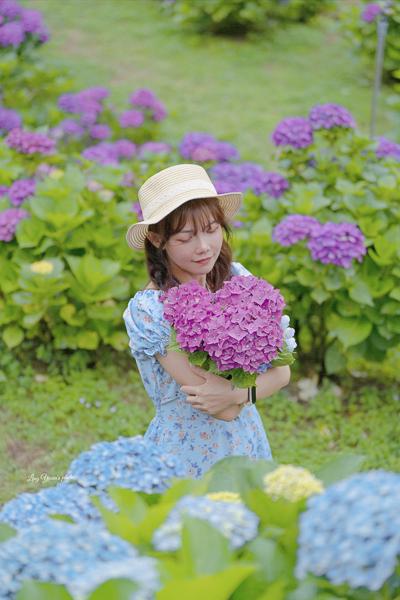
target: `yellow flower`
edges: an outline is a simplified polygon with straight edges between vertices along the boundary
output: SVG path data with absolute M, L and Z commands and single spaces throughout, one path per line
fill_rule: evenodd
M 39 274 L 43 274 L 43 275 L 52 273 L 54 268 L 54 264 L 49 261 L 44 260 L 36 262 L 35 262 L 30 265 L 30 270 L 35 273 Z
M 323 482 L 315 477 L 310 471 L 302 467 L 296 467 L 292 465 L 281 464 L 277 469 L 267 474 L 263 478 L 263 482 L 265 486 L 264 492 L 272 497 L 273 501 L 283 498 L 295 502 L 317 493 L 321 493 L 324 489 Z
M 242 504 L 244 503 L 239 494 L 237 493 L 226 491 L 221 491 L 223 492 L 210 493 L 206 494 L 206 497 L 214 501 L 220 501 L 237 503 Z
M 64 170 L 58 169 L 56 169 L 50 173 L 49 176 L 50 178 L 58 180 L 61 179 L 64 174 Z

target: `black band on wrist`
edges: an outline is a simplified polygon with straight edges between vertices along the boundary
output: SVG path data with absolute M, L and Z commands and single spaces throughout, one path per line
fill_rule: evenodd
M 256 387 L 254 386 L 250 386 L 248 389 L 248 402 L 250 402 L 253 404 L 257 403 L 256 402 Z

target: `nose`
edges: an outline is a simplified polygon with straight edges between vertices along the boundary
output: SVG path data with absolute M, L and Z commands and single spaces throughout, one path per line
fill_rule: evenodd
M 207 254 L 209 250 L 210 246 L 209 239 L 209 234 L 207 238 L 207 233 L 203 232 L 199 232 L 197 237 L 196 252 L 200 257 L 204 254 Z

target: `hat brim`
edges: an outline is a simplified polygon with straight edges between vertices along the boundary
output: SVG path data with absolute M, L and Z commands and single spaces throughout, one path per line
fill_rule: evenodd
M 181 202 L 177 202 L 173 209 L 169 207 L 165 208 L 151 218 L 134 224 L 130 226 L 127 232 L 126 239 L 129 246 L 136 251 L 143 251 L 145 248 L 145 241 L 147 234 L 149 225 L 159 222 L 173 210 L 182 204 L 188 201 L 199 198 L 214 197 L 218 199 L 221 205 L 225 218 L 228 223 L 233 220 L 243 203 L 243 194 L 240 192 L 235 192 L 215 195 L 211 193 L 206 194 L 202 189 L 198 194 L 192 191 L 190 199 L 184 198 Z

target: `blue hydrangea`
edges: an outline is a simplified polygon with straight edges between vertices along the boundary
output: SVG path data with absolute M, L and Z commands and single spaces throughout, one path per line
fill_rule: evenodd
M 145 440 L 141 434 L 133 437 L 127 437 L 119 436 L 117 440 L 112 442 L 101 442 L 91 445 L 91 449 L 80 454 L 71 463 L 68 468 L 71 478 L 86 489 L 90 494 L 94 490 L 105 490 L 111 485 L 136 491 L 142 491 L 149 494 L 162 493 L 168 489 L 168 483 L 173 477 L 186 478 L 186 470 L 183 462 L 176 456 L 162 451 L 157 444 Z
M 374 591 L 379 590 L 394 571 L 400 551 L 400 473 L 380 469 L 358 473 L 331 485 L 322 493 L 311 497 L 306 503 L 307 509 L 299 516 L 299 529 L 297 557 L 295 576 L 300 579 L 304 578 L 308 572 L 318 576 L 325 575 L 333 585 L 347 584 L 353 588 L 362 586 Z
M 0 600 L 14 600 L 23 584 L 24 580 L 36 579 L 42 582 L 51 582 L 65 586 L 67 590 L 75 600 L 82 600 L 101 584 L 113 577 L 126 577 L 140 584 L 140 589 L 131 595 L 130 600 L 150 600 L 154 598 L 154 593 L 161 588 L 157 569 L 158 559 L 140 555 L 134 546 L 121 538 L 95 526 L 84 524 L 73 524 L 62 521 L 50 520 L 31 526 L 0 544 Z
M 158 551 L 168 552 L 175 551 L 181 548 L 182 544 L 183 514 L 207 521 L 217 529 L 229 540 L 231 549 L 237 549 L 257 536 L 260 519 L 256 514 L 243 504 L 226 501 L 215 501 L 203 496 L 184 495 L 171 510 L 162 525 L 153 532 L 152 541 L 154 548 Z
M 0 521 L 5 523 L 17 530 L 23 529 L 48 519 L 48 515 L 57 514 L 63 514 L 69 516 L 74 522 L 79 523 L 89 521 L 94 524 L 104 527 L 105 525 L 100 512 L 90 499 L 88 492 L 82 487 L 76 483 L 61 482 L 55 486 L 44 488 L 34 493 L 24 492 L 4 504 L 0 511 Z M 99 496 L 103 505 L 114 512 L 119 512 L 119 508 L 108 494 L 94 490 L 95 494 Z

